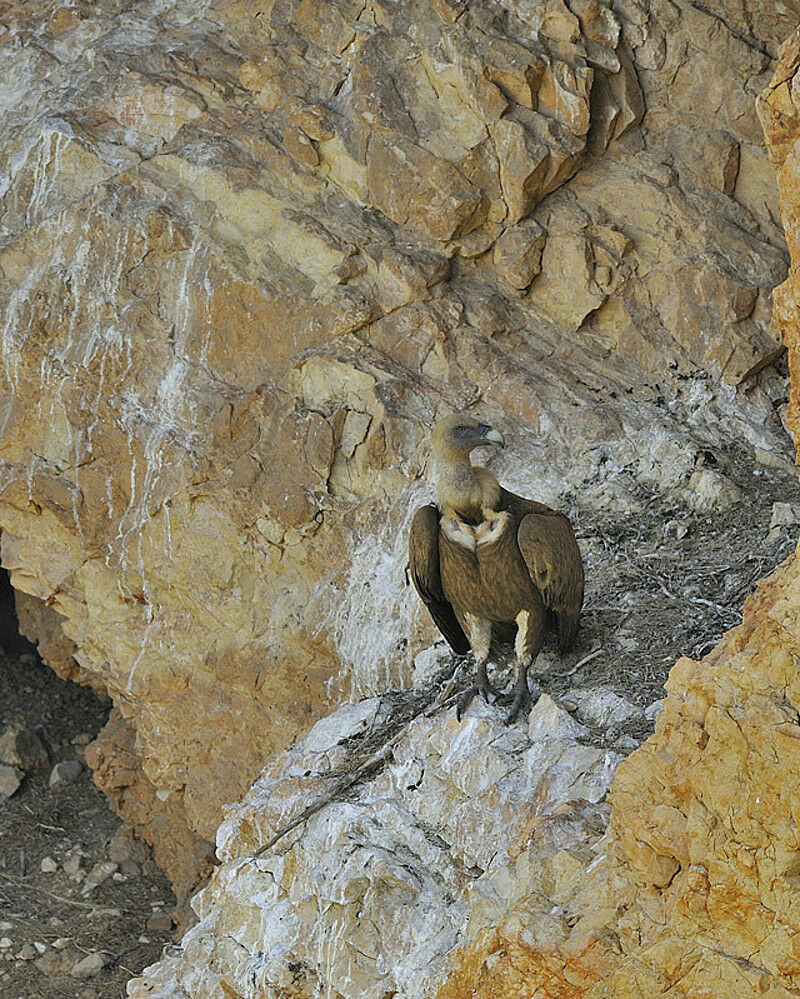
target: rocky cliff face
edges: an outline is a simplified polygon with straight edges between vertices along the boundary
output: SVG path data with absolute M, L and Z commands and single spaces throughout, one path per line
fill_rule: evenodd
M 389 766 L 348 801 L 330 803 L 257 858 L 256 847 L 317 794 L 343 751 L 332 732 L 345 739 L 374 718 L 375 704 L 340 710 L 266 772 L 219 830 L 221 867 L 196 904 L 202 921 L 187 935 L 182 952 L 163 961 L 130 986 L 134 997 L 309 995 L 529 996 L 645 999 L 657 995 L 789 998 L 800 988 L 797 807 L 800 773 L 800 645 L 800 572 L 794 555 L 763 583 L 745 605 L 743 621 L 702 662 L 681 658 L 672 671 L 654 734 L 619 766 L 609 790 L 610 812 L 601 801 L 618 759 L 585 746 L 588 733 L 543 695 L 530 715 L 528 733 L 497 728 L 495 709 L 482 709 L 460 725 L 442 714 L 415 719 L 392 751 Z M 760 101 L 760 112 L 779 181 L 790 249 L 797 260 L 800 30 L 786 43 L 775 75 Z M 776 312 L 796 371 L 798 346 L 796 267 L 778 291 Z M 795 379 L 791 423 L 798 419 Z
M 0 41 L 8 69 L 0 83 L 4 156 L 0 180 L 1 558 L 23 598 L 26 626 L 56 669 L 109 693 L 117 705 L 109 730 L 87 755 L 123 814 L 155 842 L 161 863 L 185 889 L 203 874 L 223 802 L 239 799 L 268 760 L 339 703 L 410 682 L 414 654 L 434 637 L 403 577 L 405 530 L 414 503 L 427 494 L 428 428 L 441 411 L 475 405 L 515 441 L 514 455 L 497 467 L 507 482 L 547 500 L 577 493 L 584 508 L 635 516 L 652 493 L 697 506 L 724 501 L 726 464 L 701 468 L 709 447 L 756 471 L 785 462 L 781 380 L 769 368 L 782 347 L 771 317 L 771 289 L 785 277 L 787 263 L 775 187 L 753 107 L 792 16 L 771 4 L 569 0 L 468 4 L 458 0 L 139 3 L 4 4 Z

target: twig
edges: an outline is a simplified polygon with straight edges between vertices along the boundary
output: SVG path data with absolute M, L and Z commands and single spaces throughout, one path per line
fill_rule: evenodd
M 343 780 L 339 781 L 331 790 L 306 808 L 294 818 L 278 829 L 272 837 L 245 860 L 250 860 L 260 857 L 286 835 L 307 820 L 358 782 L 372 769 L 381 763 L 405 734 L 413 721 L 420 717 L 430 717 L 443 707 L 446 700 L 451 697 L 457 682 L 456 678 L 462 664 L 458 662 L 450 679 L 443 689 L 428 707 L 411 716 L 387 742 Z
M 570 677 L 575 673 L 583 666 L 597 657 L 604 651 L 604 647 L 601 645 L 585 656 L 568 671 L 561 675 L 565 677 Z
M 131 909 L 120 910 L 116 907 L 100 906 L 95 904 L 82 902 L 64 897 L 52 892 L 51 892 L 39 885 L 29 885 L 20 879 L 15 878 L 0 871 L 0 876 L 7 881 L 31 892 L 42 893 L 61 903 L 92 910 L 99 912 L 112 908 L 116 911 L 123 911 L 129 914 L 135 914 Z

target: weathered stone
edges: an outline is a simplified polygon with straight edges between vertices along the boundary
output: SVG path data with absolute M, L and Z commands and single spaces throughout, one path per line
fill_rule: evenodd
M 7 799 L 14 795 L 19 788 L 25 773 L 17 767 L 0 764 L 0 800 Z
M 129 984 L 130 996 L 165 996 L 189 987 L 195 999 L 218 994 L 223 980 L 231 991 L 244 991 L 246 974 L 257 990 L 291 989 L 299 997 L 332 986 L 343 996 L 369 999 L 397 990 L 413 996 L 444 994 L 463 969 L 463 954 L 473 947 L 552 947 L 569 937 L 571 920 L 582 886 L 579 874 L 602 846 L 595 841 L 606 820 L 602 799 L 620 757 L 573 741 L 583 729 L 544 695 L 531 712 L 530 734 L 504 724 L 500 711 L 476 703 L 460 723 L 452 712 L 412 721 L 393 750 L 387 768 L 344 802 L 331 802 L 261 858 L 253 858 L 254 849 L 309 801 L 326 794 L 327 756 L 303 742 L 289 750 L 255 783 L 246 800 L 232 811 L 219 833 L 218 851 L 223 862 L 209 885 L 195 901 L 201 921 L 184 936 L 183 951 Z M 353 705 L 330 716 L 330 728 L 341 717 L 343 735 L 352 730 Z M 203 971 L 198 976 L 190 970 L 193 959 L 200 958 Z M 295 966 L 305 969 L 299 978 L 290 971 Z
M 724 509 L 731 506 L 741 498 L 741 490 L 730 479 L 713 469 L 704 468 L 693 472 L 685 489 L 686 500 L 688 504 L 698 510 L 707 510 L 715 508 Z
M 785 527 L 789 527 L 800 524 L 800 504 L 795 503 L 775 502 L 772 508 L 772 515 L 769 526 L 771 531 L 776 528 Z
M 49 762 L 47 751 L 36 733 L 30 730 L 24 720 L 16 720 L 7 727 L 0 738 L 0 761 L 9 765 L 17 767 L 25 771 L 46 767 Z
M 74 978 L 83 979 L 92 977 L 98 974 L 106 965 L 110 959 L 108 955 L 98 952 L 94 952 L 85 956 L 75 963 L 71 969 L 70 973 Z
M 83 771 L 83 767 L 81 763 L 78 759 L 69 759 L 58 763 L 53 767 L 49 777 L 48 783 L 51 788 L 65 785 L 74 782 Z
M 437 413 L 479 401 L 486 416 L 530 450 L 504 462 L 506 478 L 528 484 L 535 452 L 537 497 L 547 502 L 571 489 L 615 514 L 635 509 L 634 491 L 597 478 L 597 454 L 679 505 L 700 441 L 723 441 L 747 455 L 782 457 L 787 440 L 764 384 L 782 344 L 770 317 L 772 287 L 787 275 L 777 197 L 752 106 L 787 15 L 754 0 L 746 5 L 543 0 L 515 4 L 282 2 L 258 10 L 236 3 L 170 5 L 141 0 L 124 8 L 104 2 L 58 14 L 36 2 L 3 13 L 0 156 L 1 556 L 17 592 L 22 626 L 54 669 L 113 698 L 113 717 L 85 757 L 120 812 L 149 842 L 183 894 L 205 878 L 223 805 L 241 798 L 266 763 L 342 702 L 410 683 L 415 655 L 434 637 L 402 575 L 408 514 L 427 493 L 428 430 Z M 789 74 L 774 84 L 776 150 L 791 146 Z M 511 259 L 504 250 L 535 223 L 549 234 L 536 275 L 536 238 Z
M 602 686 L 591 689 L 572 688 L 569 693 L 570 706 L 574 703 L 578 716 L 582 722 L 601 728 L 607 728 L 613 725 L 618 725 L 642 716 L 642 710 L 625 698 L 621 697 L 608 687 Z
M 118 871 L 118 863 L 110 861 L 100 861 L 93 865 L 82 885 L 81 894 L 86 896 L 97 887 L 102 884 Z
M 507 228 L 495 244 L 494 251 L 494 262 L 500 276 L 513 287 L 519 289 L 525 289 L 540 271 L 542 254 L 547 237 L 545 230 L 532 218 L 514 226 Z

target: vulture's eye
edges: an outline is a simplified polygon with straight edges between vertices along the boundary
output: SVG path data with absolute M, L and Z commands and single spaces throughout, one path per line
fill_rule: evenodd
M 469 440 L 475 435 L 475 428 L 464 425 L 459 425 L 453 428 L 452 435 L 459 440 Z
M 489 433 L 492 428 L 486 424 L 479 424 L 477 428 L 477 432 L 482 436 L 484 436 Z

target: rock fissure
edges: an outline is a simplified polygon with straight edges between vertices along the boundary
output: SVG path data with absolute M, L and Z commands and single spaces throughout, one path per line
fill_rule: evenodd
M 33 616 L 54 665 L 108 691 L 125 711 L 94 747 L 99 781 L 152 840 L 183 891 L 195 885 L 227 801 L 241 799 L 261 770 L 291 766 L 294 743 L 348 698 L 410 685 L 436 662 L 431 631 L 401 581 L 408 513 L 426 497 L 427 431 L 441 411 L 477 404 L 514 444 L 493 466 L 508 484 L 578 514 L 592 578 L 581 647 L 560 674 L 548 649 L 541 660 L 554 697 L 603 682 L 646 708 L 680 647 L 721 664 L 714 646 L 756 575 L 788 553 L 793 521 L 767 526 L 775 497 L 791 506 L 786 377 L 771 313 L 773 285 L 785 277 L 775 190 L 751 103 L 790 19 L 773 5 L 679 4 L 538 1 L 515 9 L 438 0 L 409 5 L 280 0 L 267 11 L 214 3 L 155 9 L 140 0 L 125 15 L 104 2 L 60 12 L 44 3 L 8 12 L 3 127 L 14 168 L 0 179 L 0 347 L 8 386 L 2 404 L 2 555 L 19 590 L 53 602 L 60 617 Z M 636 895 L 643 882 L 695 920 L 692 856 L 710 856 L 726 824 L 707 812 L 724 780 L 708 776 L 722 760 L 696 718 L 714 696 L 708 666 L 678 664 L 655 738 L 667 740 L 652 760 L 647 744 L 623 763 L 615 786 L 630 822 L 650 831 L 628 843 L 612 816 L 613 850 L 585 875 L 609 811 L 602 801 L 613 768 L 587 738 L 551 756 L 533 739 L 527 770 L 491 714 L 469 718 L 458 781 L 450 768 L 455 730 L 447 713 L 413 721 L 356 796 L 389 795 L 390 770 L 411 755 L 415 787 L 390 787 L 476 876 L 470 896 L 444 895 L 406 923 L 393 917 L 404 890 L 376 865 L 369 896 L 380 941 L 365 942 L 343 901 L 335 946 L 301 988 L 331 988 L 331 974 L 359 998 L 377 987 L 364 954 L 399 954 L 394 988 L 418 995 L 489 989 L 478 970 L 491 958 L 492 981 L 512 997 L 538 977 L 554 995 L 620 984 L 615 937 L 647 987 L 671 981 L 668 928 L 658 957 L 631 957 L 655 938 Z M 208 990 L 290 988 L 270 956 L 241 982 L 209 925 L 258 869 L 239 868 L 227 894 L 225 850 L 244 857 L 317 797 L 312 778 L 284 772 L 272 814 L 255 789 L 220 832 L 221 871 L 197 903 L 203 927 L 194 939 L 215 955 Z M 729 697 L 765 719 L 739 723 L 737 745 L 766 731 L 770 742 L 737 762 L 762 783 L 765 758 L 785 768 L 792 737 L 750 698 L 744 669 L 719 666 Z M 274 860 L 306 870 L 305 846 L 349 823 L 346 800 L 307 817 L 302 836 L 278 844 Z M 793 68 L 785 61 L 768 94 L 776 154 L 791 154 Z M 288 898 L 305 874 L 277 873 L 268 902 L 300 919 Z M 762 939 L 768 974 L 787 979 L 790 947 Z M 606 736 L 631 750 L 651 725 L 639 716 Z M 751 890 L 754 876 L 724 854 L 726 891 Z M 419 829 L 382 817 L 389 838 L 418 853 Z M 786 624 L 760 644 L 791 646 L 792 616 L 782 604 L 771 612 Z M 410 943 L 427 918 L 446 928 L 426 952 Z M 617 926 L 603 878 L 618 884 L 629 921 Z M 504 845 L 486 850 L 488 815 L 503 826 Z M 567 935 L 561 916 L 541 910 L 545 899 L 580 918 Z M 791 327 L 789 291 L 777 291 L 775 318 Z M 709 918 L 729 926 L 725 899 L 711 897 Z M 40 138 L 56 120 L 66 122 L 77 138 Z M 20 44 L 37 33 L 62 62 Z M 706 954 L 691 965 L 695 979 L 715 973 Z M 270 954 L 254 929 L 245 946 L 252 955 Z M 247 903 L 239 925 L 253 927 L 262 910 Z M 308 962 L 301 940 L 291 937 L 292 961 Z M 748 664 L 758 651 L 743 644 L 733 657 Z M 768 629 L 757 607 L 744 628 Z M 757 822 L 735 810 L 728 829 Z M 351 937 L 357 960 L 338 966 Z M 715 465 L 696 457 L 713 446 Z

